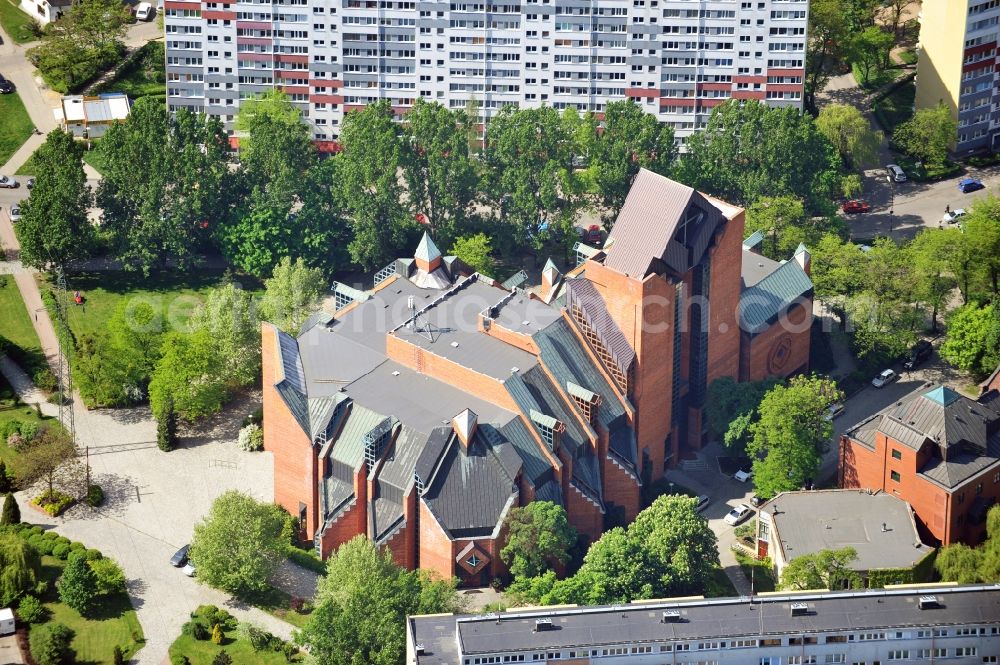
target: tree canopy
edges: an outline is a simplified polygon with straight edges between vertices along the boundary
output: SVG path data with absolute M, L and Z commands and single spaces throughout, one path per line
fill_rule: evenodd
M 988 510 L 986 521 L 987 539 L 977 547 L 972 547 L 959 543 L 943 547 L 937 555 L 935 566 L 943 581 L 964 584 L 984 582 L 989 583 L 1000 583 L 1000 506 L 995 505 Z
M 295 637 L 299 644 L 308 647 L 310 655 L 320 665 L 396 665 L 404 660 L 406 649 L 406 616 L 416 614 L 452 612 L 462 609 L 455 591 L 456 580 L 436 580 L 424 571 L 407 571 L 394 563 L 389 549 L 379 550 L 362 534 L 347 542 L 332 554 L 327 563 L 327 575 L 320 580 L 315 600 L 315 607 L 303 629 Z
M 878 150 L 883 138 L 882 133 L 872 129 L 869 121 L 856 106 L 845 104 L 828 104 L 821 109 L 816 119 L 816 127 L 838 151 L 846 167 L 856 171 L 872 166 L 878 162 Z
M 778 381 L 770 379 L 754 382 L 737 382 L 728 376 L 714 380 L 709 386 L 704 406 L 709 430 L 713 436 L 722 439 L 725 446 L 733 449 L 738 453 L 743 453 L 750 433 L 750 425 L 757 420 L 757 408 L 765 394 L 776 385 Z
M 41 574 L 41 561 L 38 552 L 24 540 L 12 532 L 5 530 L 0 530 L 0 605 L 7 607 L 11 606 L 24 594 L 32 591 Z
M 835 550 L 825 549 L 813 553 L 797 556 L 790 560 L 781 573 L 780 586 L 781 590 L 813 590 L 820 589 L 839 590 L 847 588 L 857 588 L 863 585 L 860 575 L 851 569 L 851 565 L 857 558 L 857 551 L 850 546 Z
M 67 268 L 70 262 L 87 255 L 93 234 L 87 214 L 91 198 L 82 164 L 83 147 L 70 134 L 58 129 L 48 134 L 45 142 L 36 151 L 33 157 L 36 167 L 36 182 L 28 199 L 21 204 L 21 218 L 14 228 L 21 249 L 20 258 L 25 265 L 44 271 L 58 267 Z
M 940 349 L 941 356 L 947 361 L 976 378 L 983 378 L 992 372 L 1000 363 L 1000 308 L 993 304 L 982 306 L 974 302 L 954 310 L 949 316 L 945 340 Z
M 754 485 L 757 491 L 762 497 L 772 497 L 783 491 L 795 490 L 815 479 L 822 458 L 833 432 L 832 423 L 826 418 L 829 405 L 844 398 L 833 381 L 815 376 L 799 376 L 791 378 L 786 385 L 777 385 L 766 393 L 758 407 L 759 420 L 750 427 L 753 435 L 746 449 L 753 460 Z
M 206 583 L 242 597 L 266 591 L 270 586 L 270 579 L 286 552 L 289 542 L 284 530 L 287 514 L 279 506 L 260 502 L 249 496 L 231 489 L 219 496 L 213 503 L 208 515 L 195 526 L 189 557 L 197 568 L 198 577 Z
M 901 124 L 895 129 L 892 139 L 897 148 L 909 155 L 928 164 L 942 164 L 947 160 L 949 147 L 954 140 L 958 126 L 948 107 L 942 103 L 935 107 L 917 109 L 911 119 Z
M 525 506 L 512 509 L 507 519 L 508 530 L 501 556 L 514 578 L 528 578 L 537 576 L 552 568 L 555 563 L 564 564 L 570 560 L 570 550 L 577 541 L 576 529 L 568 522 L 565 510 L 561 505 L 546 501 L 534 501 Z
M 265 292 L 260 302 L 260 311 L 262 319 L 271 322 L 287 333 L 296 335 L 307 318 L 318 308 L 322 294 L 326 292 L 326 284 L 321 272 L 317 269 L 307 267 L 300 258 L 294 262 L 286 257 L 275 267 L 271 278 L 265 280 Z
M 449 253 L 457 257 L 474 271 L 486 276 L 492 277 L 494 273 L 495 262 L 492 256 L 492 244 L 490 238 L 485 233 L 478 233 L 474 235 L 458 237 L 452 245 Z

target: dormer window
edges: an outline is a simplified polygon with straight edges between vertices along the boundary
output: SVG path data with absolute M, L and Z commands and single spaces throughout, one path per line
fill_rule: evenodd
M 532 409 L 529 413 L 531 419 L 545 444 L 550 448 L 555 448 L 556 434 L 563 431 L 565 427 L 560 421 L 552 417 Z

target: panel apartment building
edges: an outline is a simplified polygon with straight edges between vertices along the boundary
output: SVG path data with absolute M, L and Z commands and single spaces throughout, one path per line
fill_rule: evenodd
M 917 70 L 916 108 L 933 107 L 942 102 L 949 108 L 959 125 L 953 148 L 957 155 L 999 148 L 1000 104 L 995 79 L 998 69 L 997 44 L 1000 33 L 1000 3 L 995 0 L 929 0 L 923 4 L 921 14 L 920 53 Z
M 171 110 L 188 107 L 222 117 L 230 129 L 241 100 L 280 87 L 303 112 L 317 141 L 336 141 L 344 113 L 386 97 L 401 115 L 420 97 L 460 109 L 475 104 L 486 120 L 503 106 L 574 108 L 601 113 L 608 102 L 632 97 L 662 121 L 671 123 L 679 140 L 705 124 L 713 108 L 728 98 L 757 99 L 778 106 L 802 106 L 808 0 L 492 0 L 442 1 L 420 0 L 277 0 L 273 2 L 165 0 L 168 103 Z

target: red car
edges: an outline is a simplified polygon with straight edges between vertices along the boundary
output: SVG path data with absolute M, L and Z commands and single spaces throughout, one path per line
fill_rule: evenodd
M 593 246 L 600 246 L 602 242 L 602 231 L 600 225 L 591 225 L 586 234 L 586 242 Z
M 870 211 L 870 205 L 864 201 L 858 200 L 849 200 L 843 204 L 842 208 L 844 212 L 849 214 L 866 213 Z

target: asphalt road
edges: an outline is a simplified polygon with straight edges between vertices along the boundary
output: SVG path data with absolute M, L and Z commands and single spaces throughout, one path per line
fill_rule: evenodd
M 909 182 L 889 184 L 883 168 L 866 171 L 864 181 L 865 193 L 860 197 L 872 205 L 872 212 L 848 216 L 852 237 L 865 240 L 877 236 L 891 236 L 897 240 L 910 239 L 924 228 L 938 228 L 948 205 L 951 209 L 968 208 L 974 201 L 984 198 L 1000 185 L 1000 167 L 995 166 L 983 169 L 970 168 L 964 173 L 953 178 L 933 183 Z M 968 194 L 961 193 L 957 185 L 960 180 L 967 177 L 979 178 L 986 185 L 986 189 Z

